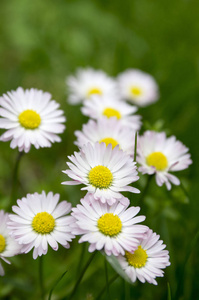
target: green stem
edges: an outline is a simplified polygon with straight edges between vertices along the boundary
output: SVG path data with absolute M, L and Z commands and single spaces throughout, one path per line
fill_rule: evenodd
M 19 152 L 17 156 L 17 157 L 14 168 L 13 172 L 12 183 L 11 194 L 10 198 L 11 204 L 16 200 L 15 197 L 16 192 L 17 190 L 18 174 L 19 166 L 21 159 L 22 155 L 23 157 L 24 152 Z
M 82 246 L 81 253 L 79 259 L 77 270 L 77 273 L 76 274 L 78 275 L 80 271 L 83 259 L 85 252 L 86 247 L 86 243 L 83 243 Z
M 125 288 L 125 298 L 126 300 L 130 300 L 130 284 L 126 281 L 124 282 Z
M 55 283 L 53 287 L 50 291 L 49 295 L 48 300 L 51 300 L 51 298 L 53 291 L 57 285 L 65 275 L 68 271 L 65 271 L 58 279 Z
M 181 266 L 180 275 L 178 279 L 178 283 L 174 299 L 180 299 L 183 293 L 184 285 L 184 277 L 186 265 L 190 256 L 191 255 L 194 248 L 195 248 L 199 238 L 199 230 L 194 237 L 190 244 L 190 246 L 187 251 L 183 265 Z
M 135 134 L 135 138 L 134 151 L 134 162 L 136 162 L 137 150 L 137 130 Z
M 182 183 L 182 181 L 180 185 L 182 191 L 186 197 L 187 199 L 188 202 L 189 200 L 189 195 L 186 189 Z
M 78 279 L 69 298 L 69 300 L 72 299 L 75 294 L 80 283 L 85 273 L 93 259 L 97 251 L 95 251 L 90 257 L 88 261 L 82 270 Z
M 99 294 L 96 298 L 96 300 L 99 300 L 102 296 L 106 290 L 107 289 L 107 285 L 105 285 Z M 109 287 L 119 276 L 120 275 L 116 274 L 109 280 L 108 285 Z
M 172 299 L 171 296 L 171 291 L 169 282 L 167 283 L 168 293 L 167 300 L 171 300 Z
M 39 283 L 40 287 L 41 299 L 44 300 L 44 293 L 45 295 L 44 288 L 43 273 L 43 256 L 40 256 L 39 259 Z
M 106 284 L 107 298 L 110 299 L 111 299 L 109 291 L 108 275 L 107 261 L 105 256 L 104 255 L 104 260 L 105 272 Z
M 155 176 L 152 175 L 148 175 L 147 182 L 143 191 L 141 194 L 141 196 L 139 200 L 139 206 L 141 207 L 143 204 L 144 199 L 148 191 L 150 185 L 150 181 L 151 182 L 153 177 Z

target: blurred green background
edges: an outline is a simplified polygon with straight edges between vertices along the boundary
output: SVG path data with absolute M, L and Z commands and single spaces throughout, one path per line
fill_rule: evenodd
M 78 187 L 67 187 L 60 184 L 67 177 L 60 172 L 66 168 L 67 155 L 71 155 L 77 149 L 74 145 L 74 130 L 80 129 L 88 119 L 80 114 L 80 106 L 69 106 L 66 101 L 67 93 L 65 82 L 66 76 L 74 72 L 79 66 L 85 67 L 89 66 L 106 71 L 109 75 L 114 76 L 128 68 L 138 68 L 153 75 L 159 84 L 161 97 L 157 103 L 138 111 L 143 117 L 144 129 L 151 128 L 166 130 L 169 135 L 173 134 L 189 148 L 193 161 L 189 169 L 177 174 L 186 190 L 186 195 L 180 187 L 173 187 L 169 193 L 164 187 L 158 188 L 153 181 L 145 198 L 141 212 L 147 215 L 145 223 L 158 233 L 167 245 L 171 259 L 171 266 L 166 269 L 165 278 L 158 278 L 158 286 L 138 283 L 132 286 L 119 278 L 110 286 L 110 295 L 104 294 L 101 299 L 138 299 L 142 300 L 159 299 L 168 299 L 168 282 L 171 289 L 171 299 L 196 299 L 199 294 L 198 280 L 199 276 L 199 244 L 197 239 L 199 207 L 199 166 L 199 120 L 198 116 L 199 110 L 199 24 L 198 20 L 199 10 L 199 0 L 163 0 L 159 1 L 145 0 L 120 1 L 90 0 L 52 1 L 0 0 L 0 95 L 19 86 L 26 88 L 32 87 L 51 92 L 55 100 L 61 104 L 67 118 L 67 128 L 62 137 L 62 143 L 53 145 L 50 149 L 33 149 L 22 159 L 19 172 L 20 182 L 17 199 L 29 193 L 39 192 L 43 190 L 61 194 L 61 200 L 67 199 L 75 205 L 84 194 Z M 39 299 L 38 260 L 33 262 L 32 253 L 11 258 L 12 266 L 5 265 L 6 276 L 0 279 L 0 299 Z M 78 264 L 82 246 L 73 241 L 70 251 L 60 247 L 58 252 L 50 251 L 44 258 L 46 292 L 63 272 L 69 270 L 55 290 L 53 299 L 62 299 L 71 291 L 78 274 Z M 105 284 L 104 258 L 99 252 L 87 272 L 74 299 L 95 299 Z M 8 143 L 1 143 L 0 167 L 0 209 L 11 211 L 9 200 L 13 169 L 18 150 L 11 150 Z M 140 195 L 130 196 L 133 205 L 139 205 Z M 143 191 L 146 182 L 146 177 L 142 177 L 137 186 Z M 115 273 L 110 265 L 108 269 L 109 279 Z M 83 265 L 89 257 L 86 249 Z

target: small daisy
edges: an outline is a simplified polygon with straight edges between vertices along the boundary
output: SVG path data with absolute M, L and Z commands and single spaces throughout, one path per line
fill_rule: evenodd
M 2 210 L 0 210 L 0 259 L 1 259 L 7 263 L 10 264 L 10 262 L 5 258 L 7 257 L 11 257 L 16 255 L 20 253 L 20 249 L 21 249 L 20 245 L 11 237 L 10 238 L 9 230 L 7 227 L 7 223 L 9 219 L 8 214 L 9 213 L 6 213 Z M 0 276 L 3 276 L 5 273 L 0 261 Z
M 58 135 L 64 131 L 65 127 L 62 123 L 66 121 L 66 119 L 63 115 L 63 111 L 58 109 L 60 105 L 53 100 L 51 100 L 51 94 L 37 89 L 24 90 L 24 89 L 20 87 L 15 91 L 9 92 L 0 97 L 0 106 L 1 104 L 0 113 L 0 128 L 6 129 L 5 133 L 1 135 L 0 140 L 5 141 L 11 140 L 11 148 L 19 147 L 19 151 L 29 152 L 31 145 L 34 145 L 37 149 L 41 147 L 51 147 L 51 143 L 62 141 Z
M 74 143 L 80 148 L 82 148 L 84 144 L 90 143 L 93 144 L 96 142 L 102 143 L 103 141 L 106 145 L 111 144 L 113 149 L 117 145 L 125 152 L 133 156 L 134 151 L 135 131 L 125 126 L 125 128 L 115 117 L 109 118 L 103 117 L 95 121 L 91 120 L 86 124 L 83 125 L 82 131 L 75 131 L 75 134 L 78 140 Z
M 11 234 L 22 247 L 21 252 L 24 253 L 28 253 L 34 247 L 33 258 L 36 259 L 37 257 L 47 253 L 48 249 L 48 243 L 56 252 L 58 249 L 58 243 L 59 243 L 66 248 L 70 247 L 69 243 L 74 236 L 71 233 L 69 225 L 74 219 L 70 216 L 66 216 L 71 210 L 71 204 L 66 201 L 63 201 L 58 204 L 59 198 L 59 194 L 54 195 L 51 191 L 47 195 L 43 190 L 42 194 L 35 193 L 33 194 L 27 194 L 26 199 L 24 196 L 21 200 L 17 200 L 18 206 L 13 206 L 12 209 L 16 214 L 9 214 L 10 222 L 8 222 L 8 227 L 10 228 Z
M 180 180 L 175 176 L 169 172 L 179 171 L 187 168 L 192 162 L 188 153 L 189 149 L 182 144 L 181 142 L 176 140 L 175 136 L 171 136 L 170 138 L 166 138 L 166 134 L 163 132 L 160 133 L 152 131 L 146 131 L 143 136 L 138 138 L 137 157 L 137 162 L 141 165 L 138 170 L 144 174 L 156 174 L 156 182 L 158 186 L 162 186 L 165 183 L 168 190 L 172 189 L 171 188 L 171 182 L 175 185 L 180 185 Z
M 140 210 L 140 207 L 134 207 L 126 208 L 129 207 L 118 202 L 117 202 L 111 206 L 95 201 L 92 194 L 87 194 L 84 198 L 80 200 L 82 204 L 78 204 L 77 207 L 72 209 L 72 215 L 77 222 L 72 224 L 72 233 L 76 235 L 82 235 L 79 241 L 79 243 L 88 241 L 90 243 L 89 252 L 92 252 L 96 250 L 104 250 L 107 255 L 113 255 L 117 256 L 121 254 L 125 255 L 125 251 L 129 251 L 138 247 L 139 239 L 143 237 L 148 228 L 147 226 L 136 224 L 145 220 L 145 216 L 136 216 Z
M 75 152 L 74 155 L 68 157 L 72 163 L 68 162 L 67 165 L 70 168 L 63 172 L 73 179 L 73 181 L 66 181 L 61 184 L 72 185 L 84 184 L 86 186 L 81 190 L 86 190 L 94 195 L 95 200 L 99 200 L 103 203 L 108 202 L 109 206 L 116 202 L 116 200 L 123 200 L 122 196 L 120 192 L 127 191 L 135 193 L 139 193 L 139 190 L 128 185 L 138 180 L 137 172 L 135 164 L 136 164 L 130 156 L 121 150 L 119 150 L 119 146 L 117 146 L 113 149 L 110 143 L 106 148 L 106 144 L 97 142 L 93 146 L 89 143 L 83 146 L 80 152 Z
M 77 71 L 76 76 L 69 76 L 66 81 L 67 86 L 69 90 L 69 95 L 68 99 L 69 103 L 74 104 L 76 104 L 80 103 L 86 99 L 89 99 L 91 95 L 95 95 L 96 94 L 100 96 L 104 95 L 111 96 L 115 96 L 116 94 L 116 85 L 115 81 L 111 78 L 104 72 L 100 70 L 95 70 L 91 68 L 84 69 L 80 68 Z
M 121 125 L 127 126 L 132 129 L 136 131 L 140 129 L 141 125 L 141 120 L 140 122 L 141 117 L 138 115 L 133 115 L 137 110 L 137 108 L 124 102 L 117 99 L 118 98 L 105 97 L 101 97 L 94 95 L 96 96 L 92 96 L 92 99 L 88 101 L 88 100 L 84 102 L 84 105 L 81 110 L 83 114 L 93 119 L 98 119 L 103 116 L 107 117 L 108 118 L 115 117 L 123 124 Z
M 139 106 L 146 106 L 158 100 L 159 95 L 158 86 L 156 82 L 152 76 L 142 71 L 135 69 L 130 69 L 125 71 L 118 76 L 118 82 L 119 90 L 121 94 L 121 97 L 125 99 L 130 101 Z
M 166 250 L 162 250 L 167 246 L 164 245 L 162 240 L 159 240 L 160 236 L 154 233 L 150 228 L 147 233 L 144 237 L 140 239 L 138 246 L 136 250 L 126 251 L 124 256 L 118 256 L 118 260 L 122 268 L 133 283 L 138 279 L 143 283 L 148 282 L 152 284 L 157 285 L 156 277 L 163 277 L 164 272 L 161 270 L 170 265 L 169 258 L 169 252 Z

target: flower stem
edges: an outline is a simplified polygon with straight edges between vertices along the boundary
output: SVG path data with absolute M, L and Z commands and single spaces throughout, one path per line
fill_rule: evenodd
M 185 256 L 184 262 L 182 264 L 179 271 L 180 271 L 178 280 L 177 287 L 175 295 L 173 299 L 180 299 L 182 297 L 184 289 L 184 283 L 185 277 L 184 279 L 185 274 L 186 266 L 191 254 L 192 254 L 193 249 L 197 247 L 197 243 L 199 239 L 199 231 L 198 231 L 191 242 L 189 244 L 189 248 L 188 246 L 187 252 Z
M 78 275 L 81 269 L 81 266 L 85 252 L 86 247 L 86 243 L 84 243 L 80 246 L 82 246 L 81 253 L 79 259 L 77 270 L 77 275 Z
M 137 150 L 137 132 L 136 130 L 135 137 L 134 150 L 134 162 L 136 162 Z
M 11 194 L 10 198 L 11 204 L 13 203 L 15 199 L 15 195 L 17 190 L 18 174 L 19 166 L 21 159 L 22 155 L 23 157 L 24 152 L 19 152 L 17 156 L 17 157 L 14 168 L 13 172 L 12 183 Z
M 130 287 L 129 283 L 125 281 L 124 283 L 125 293 L 125 298 L 126 300 L 130 300 Z
M 96 298 L 96 300 L 99 300 L 102 296 L 106 290 L 107 289 L 107 285 L 106 284 Z M 119 276 L 120 275 L 116 274 L 109 280 L 108 285 L 109 287 Z
M 39 259 L 39 281 L 40 287 L 41 299 L 44 300 L 44 295 L 45 293 L 44 288 L 43 273 L 43 256 L 40 256 Z
M 144 199 L 148 191 L 150 185 L 150 181 L 151 182 L 153 177 L 155 176 L 152 175 L 148 175 L 147 181 L 144 189 L 139 200 L 139 206 L 141 207 L 143 204 Z
M 48 300 L 51 300 L 51 298 L 53 291 L 57 285 L 65 275 L 68 271 L 65 271 L 58 279 L 55 283 L 51 290 L 50 291 L 49 295 Z
M 109 286 L 108 277 L 108 273 L 107 262 L 106 257 L 104 257 L 104 261 L 105 271 L 106 285 L 107 298 L 110 299 Z
M 190 200 L 188 199 L 190 199 L 189 195 L 187 191 L 182 182 L 181 181 L 180 187 L 182 191 L 187 199 L 188 203 Z
M 97 251 L 95 251 L 90 257 L 86 264 L 82 270 L 76 283 L 71 294 L 69 298 L 69 300 L 72 299 L 75 294 L 80 283 L 85 273 L 93 259 Z
M 171 290 L 169 282 L 167 282 L 168 293 L 167 300 L 171 300 L 172 299 L 171 296 Z

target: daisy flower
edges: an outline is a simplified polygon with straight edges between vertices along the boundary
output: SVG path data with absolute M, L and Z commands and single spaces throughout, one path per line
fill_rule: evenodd
M 140 207 L 134 207 L 126 208 L 129 207 L 118 202 L 114 203 L 111 207 L 105 203 L 101 203 L 95 200 L 92 194 L 87 194 L 84 198 L 80 200 L 82 204 L 78 204 L 77 207 L 72 209 L 72 215 L 76 221 L 76 222 L 72 224 L 72 233 L 76 235 L 82 235 L 78 243 L 85 242 L 90 242 L 89 251 L 90 252 L 97 250 L 104 250 L 107 255 L 114 255 L 125 254 L 125 251 L 129 251 L 137 248 L 139 242 L 139 238 L 142 238 L 144 234 L 148 229 L 148 227 L 143 225 L 136 225 L 145 220 L 145 216 L 136 216 L 140 210 Z
M 11 141 L 11 148 L 19 147 L 19 151 L 29 152 L 31 145 L 34 145 L 37 149 L 41 147 L 51 147 L 51 143 L 62 141 L 58 135 L 64 131 L 65 127 L 62 123 L 66 121 L 66 119 L 63 115 L 63 111 L 58 109 L 60 105 L 53 100 L 51 100 L 51 94 L 43 91 L 31 88 L 26 90 L 20 87 L 15 91 L 9 92 L 0 97 L 0 117 L 0 128 L 6 129 L 5 133 L 1 135 L 0 140 L 5 141 Z
M 85 69 L 79 68 L 77 71 L 76 76 L 69 76 L 66 81 L 67 86 L 69 90 L 69 95 L 68 99 L 69 103 L 74 104 L 76 104 L 80 103 L 86 99 L 89 99 L 91 95 L 95 95 L 96 94 L 100 96 L 104 95 L 111 96 L 115 96 L 116 94 L 116 82 L 111 78 L 104 72 L 100 70 L 95 70 L 91 68 L 87 68 Z
M 129 154 L 133 155 L 134 151 L 135 131 L 127 127 L 122 125 L 115 117 L 109 118 L 103 117 L 95 121 L 91 120 L 86 124 L 83 125 L 82 131 L 75 131 L 75 134 L 78 140 L 74 143 L 80 148 L 82 148 L 84 144 L 90 143 L 93 144 L 96 142 L 102 143 L 103 141 L 106 145 L 111 144 L 113 149 L 116 145 L 120 145 L 118 147 Z
M 115 117 L 123 124 L 121 125 L 127 126 L 132 129 L 136 131 L 140 129 L 141 125 L 141 116 L 137 115 L 132 115 L 137 111 L 137 107 L 133 106 L 122 101 L 118 100 L 118 98 L 104 97 L 100 97 L 96 95 L 91 97 L 93 98 L 84 102 L 84 105 L 81 110 L 83 114 L 93 119 L 98 119 L 103 116 L 107 117 L 108 118 Z
M 176 140 L 175 136 L 171 136 L 170 138 L 166 138 L 166 134 L 163 132 L 146 131 L 143 136 L 138 137 L 137 158 L 137 162 L 141 165 L 138 170 L 144 174 L 148 174 L 150 175 L 155 174 L 156 178 L 156 182 L 158 186 L 162 186 L 165 183 L 168 190 L 172 189 L 171 188 L 171 182 L 175 185 L 179 185 L 180 181 L 177 177 L 169 173 L 175 171 L 179 171 L 187 168 L 192 162 L 188 153 L 189 149 L 182 144 L 181 142 Z
M 143 283 L 148 282 L 152 284 L 157 285 L 156 277 L 163 277 L 164 272 L 161 270 L 170 265 L 169 258 L 169 252 L 166 250 L 162 250 L 167 246 L 164 245 L 162 240 L 159 240 L 160 236 L 154 233 L 150 228 L 147 233 L 144 237 L 140 239 L 138 246 L 136 250 L 126 251 L 124 256 L 118 256 L 118 260 L 122 268 L 133 283 L 138 279 Z
M 130 101 L 139 106 L 146 106 L 158 100 L 159 95 L 158 86 L 156 82 L 152 76 L 142 71 L 135 69 L 130 69 L 125 71 L 118 76 L 118 85 L 121 96 L 123 98 Z
M 139 193 L 139 190 L 128 185 L 138 180 L 137 172 L 135 164 L 136 164 L 130 156 L 121 150 L 119 150 L 119 146 L 117 146 L 113 149 L 110 143 L 106 148 L 106 144 L 97 142 L 93 146 L 89 143 L 83 146 L 80 152 L 75 152 L 74 155 L 67 157 L 71 160 L 67 164 L 69 168 L 63 172 L 69 176 L 73 180 L 64 182 L 61 184 L 74 185 L 84 184 L 86 186 L 81 190 L 86 190 L 94 195 L 94 199 L 99 200 L 103 203 L 107 202 L 111 205 L 118 200 L 122 201 L 122 196 L 120 192 L 127 191 L 135 193 Z
M 24 253 L 28 253 L 34 247 L 33 258 L 36 259 L 37 257 L 47 253 L 48 249 L 48 243 L 56 252 L 58 249 L 58 243 L 59 243 L 66 248 L 70 247 L 69 243 L 74 236 L 71 233 L 69 225 L 74 219 L 70 216 L 66 216 L 71 210 L 71 204 L 66 201 L 63 201 L 58 204 L 59 198 L 59 194 L 54 195 L 51 191 L 47 195 L 44 191 L 40 194 L 36 193 L 32 194 L 27 194 L 27 196 L 17 201 L 18 206 L 13 206 L 12 209 L 15 214 L 9 214 L 10 222 L 8 222 L 8 227 L 10 228 L 11 234 L 22 247 L 21 252 Z
M 16 255 L 20 253 L 20 246 L 11 236 L 10 238 L 9 230 L 7 226 L 7 223 L 9 219 L 8 214 L 9 213 L 6 213 L 2 210 L 0 210 L 0 259 L 1 259 L 7 263 L 10 264 L 10 262 L 5 258 L 7 257 L 11 257 Z M 3 276 L 5 273 L 0 261 L 0 276 Z

